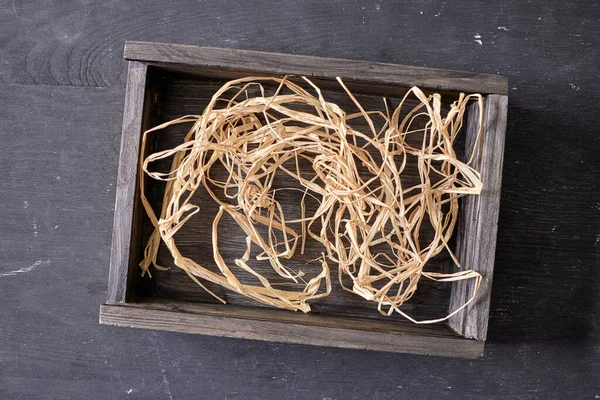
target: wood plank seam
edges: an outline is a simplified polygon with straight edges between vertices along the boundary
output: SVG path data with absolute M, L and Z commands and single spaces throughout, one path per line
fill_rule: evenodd
M 116 192 L 115 210 L 109 274 L 108 303 L 124 303 L 128 295 L 128 278 L 130 274 L 130 253 L 133 224 L 134 200 L 136 196 L 136 185 L 143 110 L 144 106 L 143 102 L 147 68 L 147 64 L 136 62 L 130 62 L 129 65 L 123 119 L 123 125 Z

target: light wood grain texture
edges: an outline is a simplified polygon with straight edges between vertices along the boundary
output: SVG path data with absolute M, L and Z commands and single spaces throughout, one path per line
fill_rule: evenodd
M 143 120 L 147 65 L 143 63 L 135 62 L 130 62 L 129 67 L 127 88 L 125 94 L 125 107 L 123 117 L 123 125 L 116 192 L 115 209 L 109 278 L 108 303 L 124 303 L 133 293 L 137 268 L 136 264 L 139 257 L 139 244 L 135 243 L 132 247 L 132 238 L 136 239 L 141 221 L 137 215 L 139 207 L 139 199 L 137 179 L 137 167 L 139 160 L 140 143 Z
M 306 344 L 382 351 L 445 356 L 458 356 L 466 358 L 479 358 L 483 352 L 483 342 L 462 339 L 458 336 L 444 335 L 424 335 L 418 330 L 414 333 L 377 331 L 366 325 L 361 330 L 360 321 L 350 326 L 351 321 L 344 321 L 338 326 L 335 321 L 317 321 L 320 317 L 304 316 L 307 324 L 292 323 L 274 319 L 266 319 L 261 315 L 260 319 L 249 318 L 245 311 L 237 312 L 234 307 L 230 315 L 226 315 L 226 309 L 216 315 L 198 306 L 198 313 L 172 311 L 139 305 L 103 305 L 100 311 L 100 322 L 104 324 L 164 330 L 177 332 L 288 343 Z M 326 322 L 327 325 L 319 325 L 318 322 Z
M 508 100 L 507 96 L 495 95 L 488 95 L 485 99 L 484 120 L 485 130 L 476 149 L 472 165 L 476 170 L 480 171 L 483 184 L 482 193 L 478 196 L 468 196 L 462 200 L 457 231 L 457 245 L 456 256 L 463 269 L 474 269 L 481 273 L 483 277 L 479 291 L 474 301 L 450 319 L 449 324 L 454 330 L 469 339 L 486 340 L 492 282 L 494 266 L 501 185 Z M 456 309 L 466 302 L 473 295 L 475 280 L 454 282 L 450 303 L 450 310 Z M 474 149 L 479 125 L 479 111 L 476 105 L 472 104 L 467 123 L 466 149 Z
M 420 326 L 413 324 L 408 325 L 398 324 L 391 320 L 374 321 L 360 317 L 354 317 L 325 315 L 318 313 L 289 312 L 288 310 L 231 305 L 223 308 L 221 304 L 210 304 L 192 301 L 179 301 L 175 302 L 171 299 L 165 299 L 153 297 L 137 298 L 136 301 L 125 304 L 125 306 L 142 310 L 147 309 L 169 311 L 207 315 L 228 318 L 242 318 L 265 321 L 274 321 L 291 324 L 318 326 L 326 328 L 354 329 L 375 332 L 396 333 L 402 335 L 438 336 L 447 338 L 460 339 L 459 335 L 444 325 L 436 324 Z
M 124 57 L 129 60 L 158 64 L 183 66 L 188 70 L 193 69 L 205 75 L 222 77 L 226 76 L 273 75 L 293 74 L 332 80 L 339 76 L 350 82 L 362 83 L 366 88 L 370 85 L 381 86 L 417 86 L 438 91 L 455 91 L 508 94 L 508 79 L 502 76 L 391 64 L 361 61 L 262 52 L 159 43 L 130 41 L 125 44 Z

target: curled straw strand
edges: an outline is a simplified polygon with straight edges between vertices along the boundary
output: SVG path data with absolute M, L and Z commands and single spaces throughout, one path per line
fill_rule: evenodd
M 140 266 L 144 275 L 151 264 L 160 269 L 156 262 L 160 240 L 165 243 L 177 265 L 202 287 L 203 280 L 212 282 L 266 304 L 291 310 L 310 311 L 308 301 L 329 295 L 331 288 L 329 263 L 337 263 L 341 287 L 377 304 L 380 312 L 386 315 L 396 312 L 416 323 L 431 323 L 445 320 L 472 302 L 482 279 L 478 272 L 466 270 L 450 274 L 423 271 L 427 262 L 446 248 L 458 264 L 448 245 L 457 221 L 459 197 L 482 192 L 480 174 L 470 166 L 473 154 L 467 163 L 458 160 L 453 147 L 468 101 L 477 100 L 480 109 L 479 134 L 482 130 L 483 100 L 480 95 L 461 95 L 442 118 L 440 94 L 426 95 L 417 87 L 410 89 L 392 114 L 364 110 L 339 77 L 338 82 L 357 107 L 358 113 L 348 114 L 336 104 L 325 100 L 319 88 L 307 78 L 301 77 L 311 92 L 286 78 L 249 77 L 229 82 L 217 91 L 202 114 L 185 116 L 150 129 L 143 134 L 142 149 L 146 148 L 147 135 L 175 124 L 193 123 L 182 144 L 172 149 L 140 157 L 140 173 L 167 182 L 160 216 L 156 216 L 145 195 L 143 178 L 141 182 L 141 200 L 155 229 L 149 240 Z M 476 290 L 465 304 L 446 317 L 418 322 L 399 309 L 414 294 L 422 277 L 443 282 L 476 279 Z M 190 201 L 201 186 L 220 207 L 212 226 L 213 257 L 219 272 L 213 272 L 181 254 L 173 236 L 201 208 Z M 260 284 L 242 283 L 220 254 L 218 238 L 219 224 L 224 215 L 230 215 L 245 234 L 247 247 L 243 256 L 235 260 L 235 266 L 255 277 Z M 278 199 L 273 183 L 277 174 L 285 174 L 297 181 L 303 192 L 300 218 L 287 220 Z M 323 245 L 320 272 L 308 281 L 284 264 L 299 250 L 303 252 L 307 238 Z M 250 266 L 251 246 L 258 246 L 261 252 L 255 259 L 268 261 L 275 272 L 301 290 L 281 290 Z M 420 183 L 406 188 L 401 177 L 410 159 L 416 160 Z M 170 172 L 151 171 L 150 163 L 173 157 Z M 433 239 L 424 245 L 419 234 L 426 223 L 434 229 Z M 228 176 L 224 182 L 212 177 L 211 169 L 216 166 L 226 169 Z M 307 195 L 319 203 L 316 211 L 308 215 L 304 203 Z M 361 132 L 351 127 L 359 118 L 367 122 L 370 132 Z M 278 84 L 275 94 L 266 97 L 263 84 Z M 407 139 L 412 134 L 422 138 L 420 146 L 410 146 Z M 405 102 L 410 97 L 415 97 L 419 104 L 406 112 Z M 313 171 L 300 170 L 300 160 L 310 161 Z M 259 90 L 260 96 L 248 97 L 248 89 Z M 373 119 L 384 120 L 378 130 Z M 350 288 L 342 282 L 348 278 L 353 282 Z M 216 107 L 224 101 L 226 106 Z

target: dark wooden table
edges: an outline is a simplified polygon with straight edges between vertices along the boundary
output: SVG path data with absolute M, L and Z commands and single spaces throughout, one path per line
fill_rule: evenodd
M 455 398 L 460 399 L 600 399 L 600 43 L 600 3 L 593 1 L 452 2 L 448 1 L 364 2 L 231 2 L 203 0 L 198 2 L 120 1 L 0 1 L 0 211 L 0 399 L 114 398 L 319 399 Z M 98 306 L 105 300 L 126 67 L 122 55 L 124 40 L 146 40 L 368 60 L 502 74 L 510 78 L 509 111 L 498 242 L 488 345 L 484 359 L 477 361 L 246 341 L 102 326 L 98 325 Z

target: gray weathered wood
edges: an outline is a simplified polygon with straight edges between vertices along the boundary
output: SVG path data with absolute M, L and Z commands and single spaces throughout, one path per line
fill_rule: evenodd
M 277 75 L 290 74 L 331 79 L 341 76 L 348 82 L 356 82 L 369 85 L 419 87 L 440 91 L 455 91 L 508 94 L 508 79 L 501 76 L 381 63 L 262 52 L 159 43 L 128 41 L 125 45 L 124 55 L 125 59 L 156 64 L 179 65 L 200 70 L 205 69 L 204 75 L 211 73 L 221 77 L 227 72 L 236 72 L 237 76 L 260 75 Z
M 235 316 L 229 316 L 224 313 L 214 314 L 203 310 L 199 313 L 185 312 L 160 309 L 150 304 L 149 306 L 141 305 L 105 305 L 101 307 L 100 322 L 104 324 L 164 330 L 178 332 L 268 341 L 361 349 L 418 354 L 433 354 L 441 356 L 458 356 L 468 358 L 482 357 L 484 342 L 463 339 L 459 337 L 446 334 L 426 336 L 419 331 L 413 333 L 376 331 L 372 329 L 360 329 L 360 322 L 350 326 L 351 321 L 342 321 L 340 327 L 329 321 L 325 327 L 315 323 L 320 317 L 308 316 L 308 323 L 303 324 L 277 320 L 249 318 L 243 311 Z
M 151 231 L 139 201 L 136 166 L 140 151 L 148 152 L 176 146 L 186 133 L 185 127 L 178 125 L 151 136 L 147 149 L 139 149 L 140 136 L 147 127 L 187 114 L 200 114 L 215 87 L 221 85 L 225 80 L 250 74 L 267 75 L 288 73 L 308 75 L 321 79 L 320 84 L 335 76 L 359 84 L 352 89 L 367 109 L 377 109 L 380 98 L 359 93 L 404 94 L 408 85 L 419 84 L 433 89 L 487 91 L 489 83 L 498 85 L 497 77 L 472 79 L 463 73 L 407 67 L 394 67 L 367 63 L 282 55 L 185 46 L 135 42 L 128 44 L 124 54 L 131 62 L 126 99 L 122 145 L 128 147 L 122 150 L 114 232 L 115 261 L 111 265 L 110 289 L 108 303 L 135 304 L 141 296 L 167 297 L 176 311 L 185 299 L 211 303 L 213 299 L 183 276 L 172 263 L 171 257 L 164 247 L 158 258 L 160 265 L 173 265 L 172 271 L 156 273 L 154 279 L 137 280 L 138 264 L 143 247 Z M 207 255 L 211 254 L 210 234 L 211 217 L 216 211 L 210 212 L 211 199 L 198 190 L 194 202 L 203 206 L 203 211 L 178 234 L 178 243 L 189 244 L 183 253 L 209 267 L 214 263 Z M 454 283 L 452 298 L 444 291 L 423 283 L 421 293 L 424 297 L 414 296 L 404 310 L 418 319 L 440 318 L 468 293 L 468 284 L 463 287 L 464 282 Z M 314 311 L 339 318 L 382 318 L 402 326 L 407 323 L 403 319 L 378 317 L 372 305 L 335 287 L 334 294 L 314 303 Z M 146 309 L 134 307 L 126 310 L 126 317 L 139 313 L 136 320 L 140 326 L 204 333 L 216 332 L 221 328 L 227 332 L 231 316 L 222 315 L 216 319 L 205 314 L 206 307 L 196 311 L 212 322 L 204 330 L 189 328 L 190 323 L 169 328 Z M 458 249 L 469 247 L 474 259 L 485 258 L 478 253 L 493 250 L 495 242 L 489 247 L 475 245 L 472 231 L 487 228 L 487 216 L 474 211 L 467 201 L 465 215 L 472 215 L 457 236 Z M 481 268 L 487 280 L 476 303 L 472 305 L 473 322 L 482 324 L 471 328 L 470 338 L 485 338 L 490 298 L 489 284 L 493 270 L 493 258 Z M 498 121 L 494 100 L 505 96 L 489 94 L 487 104 L 486 129 L 502 137 L 507 119 Z M 288 337 L 291 342 L 325 344 L 345 347 L 355 335 L 341 335 L 344 339 L 314 331 L 319 338 Z M 256 308 L 261 321 L 276 332 L 270 335 L 268 329 L 262 333 L 265 338 L 288 335 L 271 310 Z M 475 166 L 483 170 L 484 179 L 501 176 L 496 162 L 488 163 L 486 158 L 495 154 L 490 147 L 479 153 Z M 221 241 L 222 253 L 226 262 L 231 262 L 245 245 L 235 241 L 236 235 L 228 235 Z M 252 301 L 208 283 L 209 288 L 228 300 L 229 306 L 255 307 Z M 146 191 L 152 204 L 157 208 L 162 199 L 163 186 L 149 180 Z M 325 96 L 332 96 L 346 107 L 353 107 L 346 95 L 340 97 L 338 85 L 326 85 Z M 489 202 L 485 197 L 483 203 L 497 219 L 498 201 Z M 257 338 L 258 334 L 245 330 L 235 333 L 236 337 Z M 449 265 L 448 258 L 442 257 L 437 270 L 445 273 Z M 418 175 L 408 167 L 404 174 L 408 183 Z M 467 134 L 467 146 L 473 146 L 473 129 L 470 125 Z M 236 232 L 235 223 L 229 226 L 224 223 L 220 231 Z M 269 278 L 270 267 L 256 269 Z M 425 229 L 420 232 L 422 241 L 431 233 Z M 452 354 L 460 356 L 463 347 L 458 346 Z M 447 106 L 456 94 L 450 94 L 445 97 Z M 337 335 L 347 327 L 336 326 L 334 331 Z M 293 187 L 293 182 L 279 182 L 284 187 Z M 483 141 L 482 146 L 493 146 L 494 142 Z M 102 316 L 101 322 L 108 323 L 110 316 Z M 309 244 L 305 256 L 312 259 Z M 396 351 L 396 344 L 386 347 L 390 351 Z M 367 339 L 377 341 L 378 332 Z M 398 98 L 390 97 L 391 105 L 398 102 Z M 427 353 L 436 353 L 439 348 L 433 347 Z M 365 343 L 358 341 L 357 346 L 365 348 Z M 283 204 L 298 202 L 281 200 Z M 437 337 L 434 329 L 430 339 Z M 312 170 L 309 164 L 301 168 Z M 499 178 L 489 180 L 499 184 Z M 305 264 L 296 268 L 311 268 Z M 464 356 L 473 356 L 468 350 Z M 464 336 L 463 330 L 454 328 Z M 416 340 L 422 345 L 427 342 Z M 502 145 L 499 151 L 501 161 Z
M 119 162 L 112 244 L 107 302 L 112 303 L 124 303 L 132 294 L 136 273 L 136 267 L 131 265 L 136 263 L 138 252 L 131 242 L 137 235 L 139 221 L 134 221 L 137 193 L 137 167 L 139 160 L 140 141 L 143 120 L 147 65 L 139 62 L 130 62 L 129 66 L 121 140 L 121 148 Z
M 457 246 L 456 255 L 463 269 L 472 269 L 481 273 L 483 277 L 479 290 L 474 301 L 450 319 L 449 324 L 455 331 L 466 337 L 481 340 L 486 340 L 488 322 L 492 280 L 494 267 L 502 172 L 507 115 L 508 97 L 499 95 L 487 95 L 485 99 L 484 119 L 485 129 L 477 147 L 472 166 L 481 173 L 483 188 L 480 196 L 469 196 L 462 199 L 457 234 Z M 457 309 L 471 297 L 475 286 L 475 279 L 454 282 L 450 303 L 450 311 Z M 478 131 L 478 105 L 472 104 L 470 110 L 466 135 L 467 149 L 473 149 Z

